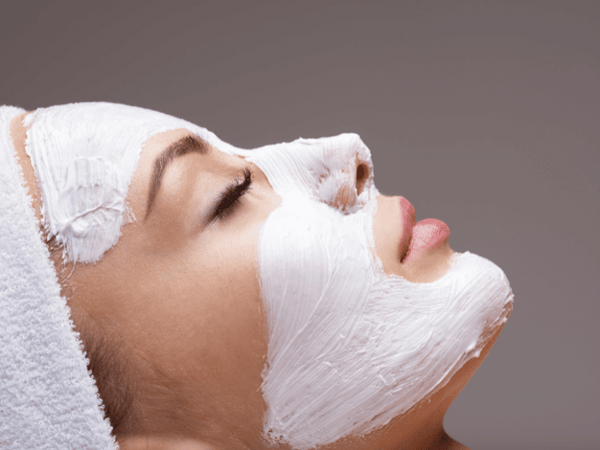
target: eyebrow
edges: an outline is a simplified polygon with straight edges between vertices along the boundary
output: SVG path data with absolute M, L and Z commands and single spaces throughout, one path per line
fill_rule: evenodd
M 191 153 L 198 153 L 204 155 L 208 153 L 210 146 L 202 139 L 194 135 L 186 135 L 168 146 L 154 161 L 154 168 L 150 184 L 146 214 L 144 220 L 146 220 L 150 214 L 158 193 L 160 189 L 163 177 L 171 161 L 178 157 Z

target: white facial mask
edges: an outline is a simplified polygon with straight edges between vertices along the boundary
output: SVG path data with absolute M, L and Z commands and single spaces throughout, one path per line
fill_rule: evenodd
M 491 335 L 505 321 L 512 304 L 513 295 L 504 273 L 490 261 L 469 253 L 453 255 L 452 267 L 443 277 L 432 283 L 417 284 L 384 273 L 381 261 L 375 256 L 372 225 L 378 194 L 370 177 L 362 193 L 344 213 L 331 205 L 337 191 L 354 182 L 357 159 L 371 166 L 369 151 L 356 135 L 342 135 L 334 138 L 303 140 L 256 149 L 248 159 L 264 171 L 275 191 L 282 199 L 281 206 L 272 212 L 261 229 L 259 255 L 261 290 L 268 323 L 268 365 L 264 373 L 263 393 L 268 409 L 263 430 L 271 440 L 289 443 L 295 449 L 306 449 L 331 443 L 349 435 L 362 435 L 383 426 L 444 385 L 465 362 L 478 355 Z
M 121 226 L 129 217 L 125 202 L 129 184 L 138 162 L 143 143 L 157 133 L 180 128 L 187 129 L 224 151 L 230 147 L 205 129 L 180 119 L 150 110 L 123 105 L 107 103 L 79 103 L 37 109 L 25 118 L 24 126 L 28 127 L 26 145 L 26 150 L 31 160 L 41 192 L 43 223 L 49 236 L 56 238 L 56 244 L 64 246 L 63 257 L 68 261 L 90 263 L 100 260 L 105 252 L 116 244 L 120 235 Z
M 39 109 L 27 116 L 24 123 L 28 128 L 26 146 L 40 187 L 45 230 L 65 247 L 64 256 L 70 261 L 95 262 L 118 241 L 121 226 L 127 218 L 126 194 L 144 142 L 156 133 L 181 128 L 191 131 L 221 151 L 246 157 L 264 171 L 283 203 L 270 214 L 261 231 L 259 241 L 260 286 L 268 323 L 268 363 L 264 373 L 263 394 L 268 408 L 264 428 L 265 436 L 291 444 L 294 449 L 305 449 L 330 443 L 345 436 L 365 434 L 384 425 L 445 384 L 466 361 L 477 356 L 492 333 L 506 320 L 513 298 L 508 282 L 502 271 L 490 261 L 469 253 L 454 256 L 451 270 L 434 283 L 415 284 L 383 272 L 381 261 L 375 256 L 372 225 L 377 196 L 369 150 L 355 134 L 312 140 L 301 140 L 247 151 L 230 146 L 202 127 L 157 112 L 128 106 L 103 103 L 83 103 Z M 353 191 L 356 163 L 366 164 L 370 174 L 360 195 Z

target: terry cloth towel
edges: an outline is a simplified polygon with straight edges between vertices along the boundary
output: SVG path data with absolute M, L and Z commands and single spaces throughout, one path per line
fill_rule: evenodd
M 0 449 L 89 449 L 100 450 L 117 449 L 108 420 L 103 418 L 102 406 L 92 375 L 88 373 L 81 343 L 73 329 L 65 299 L 61 297 L 57 277 L 46 246 L 43 242 L 9 132 L 11 119 L 25 111 L 19 108 L 1 106 L 0 111 Z

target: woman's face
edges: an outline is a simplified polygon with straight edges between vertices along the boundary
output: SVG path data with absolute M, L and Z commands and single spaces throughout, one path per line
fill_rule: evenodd
M 258 442 L 265 431 L 296 448 L 332 443 L 359 431 L 367 433 L 390 422 L 376 422 L 387 411 L 396 417 L 442 386 L 469 358 L 476 356 L 506 317 L 510 291 L 491 308 L 470 305 L 466 300 L 440 313 L 441 304 L 419 300 L 447 296 L 448 286 L 460 286 L 448 276 L 454 257 L 448 243 L 448 229 L 442 222 L 430 220 L 415 224 L 414 208 L 403 198 L 378 195 L 373 182 L 373 171 L 369 150 L 353 135 L 321 140 L 296 142 L 294 146 L 270 146 L 249 152 L 220 149 L 187 127 L 158 132 L 144 142 L 125 197 L 131 220 L 121 227 L 118 242 L 91 264 L 76 263 L 66 289 L 74 315 L 87 314 L 121 337 L 131 350 L 167 378 L 180 394 L 173 405 L 155 405 L 156 419 L 148 415 L 148 429 L 167 435 L 172 428 L 164 411 L 173 408 L 188 411 L 189 424 L 203 424 L 195 432 L 217 442 L 227 435 L 231 446 Z M 435 335 L 454 337 L 448 330 L 468 326 L 471 320 L 480 322 L 447 366 L 437 368 Z M 339 430 L 317 433 L 296 432 L 292 423 L 307 424 L 321 412 L 310 409 L 317 399 L 342 402 L 318 418 L 323 423 L 341 423 Z M 354 423 L 346 424 L 342 415 L 359 406 Z M 392 364 L 416 365 L 407 377 Z M 348 287 L 343 280 L 363 277 L 362 284 Z M 341 304 L 330 299 L 349 288 Z M 416 329 L 395 335 L 394 328 L 405 328 L 410 324 Z M 356 392 L 371 392 L 359 404 Z M 417 339 L 412 347 L 401 343 L 407 340 Z M 297 157 L 304 147 L 306 158 Z M 468 307 L 473 312 L 455 312 Z M 318 380 L 310 378 L 323 370 Z M 466 283 L 473 292 L 479 289 Z

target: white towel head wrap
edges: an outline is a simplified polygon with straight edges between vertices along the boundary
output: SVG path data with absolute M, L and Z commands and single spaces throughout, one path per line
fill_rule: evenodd
M 4 449 L 117 449 L 108 420 L 103 418 L 102 405 L 92 376 L 88 372 L 82 348 L 69 316 L 69 308 L 61 295 L 56 273 L 47 248 L 43 241 L 10 136 L 11 120 L 26 111 L 20 108 L 1 106 L 0 111 L 0 447 Z

